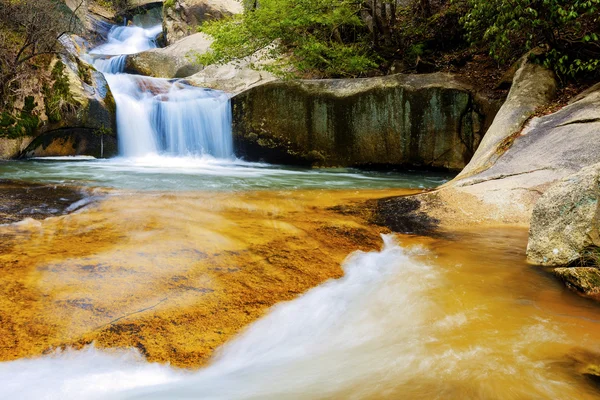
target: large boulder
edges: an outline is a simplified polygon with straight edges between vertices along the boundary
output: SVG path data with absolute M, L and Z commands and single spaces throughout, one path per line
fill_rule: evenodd
M 448 226 L 471 226 L 475 224 L 485 224 L 490 225 L 507 224 L 529 227 L 532 210 L 539 197 L 554 183 L 584 167 L 600 162 L 600 90 L 589 91 L 569 105 L 550 115 L 531 118 L 535 109 L 551 102 L 556 84 L 552 73 L 524 59 L 514 79 L 513 88 L 470 163 L 460 175 L 437 190 L 415 197 L 421 202 L 417 212 L 424 213 Z
M 332 166 L 405 165 L 462 169 L 470 159 L 500 106 L 499 102 L 485 98 L 449 74 L 438 73 L 426 75 L 395 75 L 375 78 L 336 80 L 276 81 L 257 86 L 233 97 L 233 130 L 236 153 L 250 160 L 262 159 L 269 162 Z
M 553 99 L 556 83 L 551 72 L 524 59 L 514 79 L 513 88 L 470 163 L 459 176 L 436 191 L 416 196 L 421 205 L 414 212 L 425 214 L 447 227 L 508 224 L 529 227 L 532 212 L 537 201 L 544 192 L 555 183 L 583 168 L 600 162 L 600 85 L 579 95 L 568 105 L 554 113 L 539 117 L 531 117 L 536 108 L 549 104 Z
M 547 104 L 554 98 L 557 88 L 557 81 L 553 72 L 535 63 L 529 62 L 529 55 L 520 59 L 520 66 L 516 72 L 513 81 L 508 97 L 485 135 L 472 159 L 465 169 L 458 175 L 457 180 L 463 179 L 491 167 L 518 136 L 527 122 L 539 108 Z
M 535 264 L 547 266 L 564 266 L 583 260 L 591 254 L 597 253 L 600 246 L 600 164 L 595 164 L 565 178 L 549 188 L 536 204 L 532 216 L 527 253 L 528 261 Z M 598 116 L 600 124 L 600 112 Z
M 219 19 L 243 12 L 243 7 L 241 2 L 236 0 L 174 0 L 166 3 L 163 8 L 163 26 L 166 39 L 168 43 L 173 43 L 180 39 L 197 31 L 197 27 L 205 21 Z
M 71 43 L 63 43 L 70 54 L 61 56 L 56 62 L 62 62 L 65 66 L 63 73 L 68 82 L 68 97 L 60 100 L 67 105 L 61 113 L 59 120 L 46 121 L 40 130 L 40 135 L 27 146 L 21 153 L 22 157 L 85 155 L 109 157 L 116 154 L 116 104 L 104 75 L 95 70 L 93 66 L 78 58 L 79 42 L 74 39 Z
M 66 127 L 72 128 L 99 129 L 105 129 L 111 131 L 116 131 L 116 104 L 104 75 L 96 70 L 92 65 L 73 57 L 62 56 L 61 60 L 66 66 L 65 70 L 69 83 L 69 90 L 74 111 L 63 113 L 61 121 L 49 124 L 48 129 L 53 130 Z
M 187 82 L 196 86 L 210 88 L 236 94 L 257 86 L 276 80 L 276 76 L 264 69 L 268 65 L 276 61 L 268 57 L 268 49 L 263 49 L 250 56 L 224 64 L 207 66 L 197 73 L 186 79 Z
M 190 76 L 200 71 L 202 67 L 195 59 L 195 55 L 205 53 L 209 49 L 213 39 L 202 33 L 197 33 L 190 36 L 186 37 L 167 47 L 154 49 L 140 53 L 127 56 L 126 63 L 126 72 L 131 73 L 159 78 L 181 78 Z

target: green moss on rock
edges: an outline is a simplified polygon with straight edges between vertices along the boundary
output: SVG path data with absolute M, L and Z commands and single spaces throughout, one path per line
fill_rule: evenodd
M 468 162 L 495 113 L 480 111 L 499 108 L 480 105 L 481 97 L 474 96 L 470 88 L 456 82 L 451 76 L 443 74 L 414 76 L 399 75 L 386 77 L 351 80 L 291 81 L 273 82 L 250 89 L 233 98 L 234 141 L 238 155 L 251 159 L 263 159 L 267 161 L 328 166 L 410 165 L 427 167 L 462 168 Z

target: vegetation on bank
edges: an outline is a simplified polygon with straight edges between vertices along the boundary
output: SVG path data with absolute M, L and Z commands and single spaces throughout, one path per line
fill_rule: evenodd
M 16 137 L 33 134 L 40 123 L 40 111 L 36 108 L 44 103 L 49 119 L 55 119 L 59 108 L 64 108 L 64 68 L 60 69 L 59 63 L 55 64 L 55 71 L 48 71 L 53 59 L 64 51 L 60 41 L 66 34 L 81 31 L 80 22 L 62 0 L 5 0 L 0 3 L 0 77 L 0 136 Z M 56 102 L 60 103 L 58 109 Z
M 440 70 L 445 62 L 459 66 L 475 54 L 485 54 L 499 65 L 508 65 L 532 48 L 542 47 L 547 50 L 537 61 L 558 72 L 559 77 L 575 80 L 584 75 L 600 77 L 600 0 L 371 0 L 360 2 L 353 0 L 244 0 L 245 12 L 240 16 L 204 23 L 200 30 L 216 38 L 211 52 L 198 57 L 202 64 L 224 63 L 247 56 L 262 49 L 265 57 L 283 60 L 265 67 L 283 75 L 294 69 L 300 76 L 329 77 L 356 77 L 387 73 L 394 66 L 406 72 Z

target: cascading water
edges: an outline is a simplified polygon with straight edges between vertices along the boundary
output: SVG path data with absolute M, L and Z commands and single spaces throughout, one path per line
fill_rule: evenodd
M 161 32 L 162 26 L 144 29 L 137 26 L 111 28 L 106 43 L 92 50 L 91 54 L 96 68 L 104 73 L 117 105 L 117 124 L 120 152 L 124 157 L 139 157 L 151 154 L 162 154 L 174 156 L 197 156 L 208 155 L 218 158 L 229 158 L 233 156 L 233 150 L 231 134 L 231 114 L 228 96 L 223 92 L 193 87 L 180 80 L 170 80 L 144 77 L 124 73 L 125 67 L 126 55 L 137 53 L 157 47 L 155 37 Z

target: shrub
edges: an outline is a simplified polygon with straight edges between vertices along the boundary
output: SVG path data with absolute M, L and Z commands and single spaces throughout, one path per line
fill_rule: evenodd
M 247 56 L 264 48 L 266 57 L 287 56 L 285 63 L 270 67 L 276 72 L 284 74 L 289 66 L 302 73 L 332 76 L 352 77 L 360 75 L 377 66 L 376 58 L 369 46 L 368 32 L 360 16 L 361 6 L 359 2 L 344 0 L 261 0 L 256 7 L 256 2 L 247 2 L 244 14 L 230 19 L 205 23 L 200 29 L 215 38 L 211 53 L 200 55 L 198 61 L 203 64 L 224 63 Z

